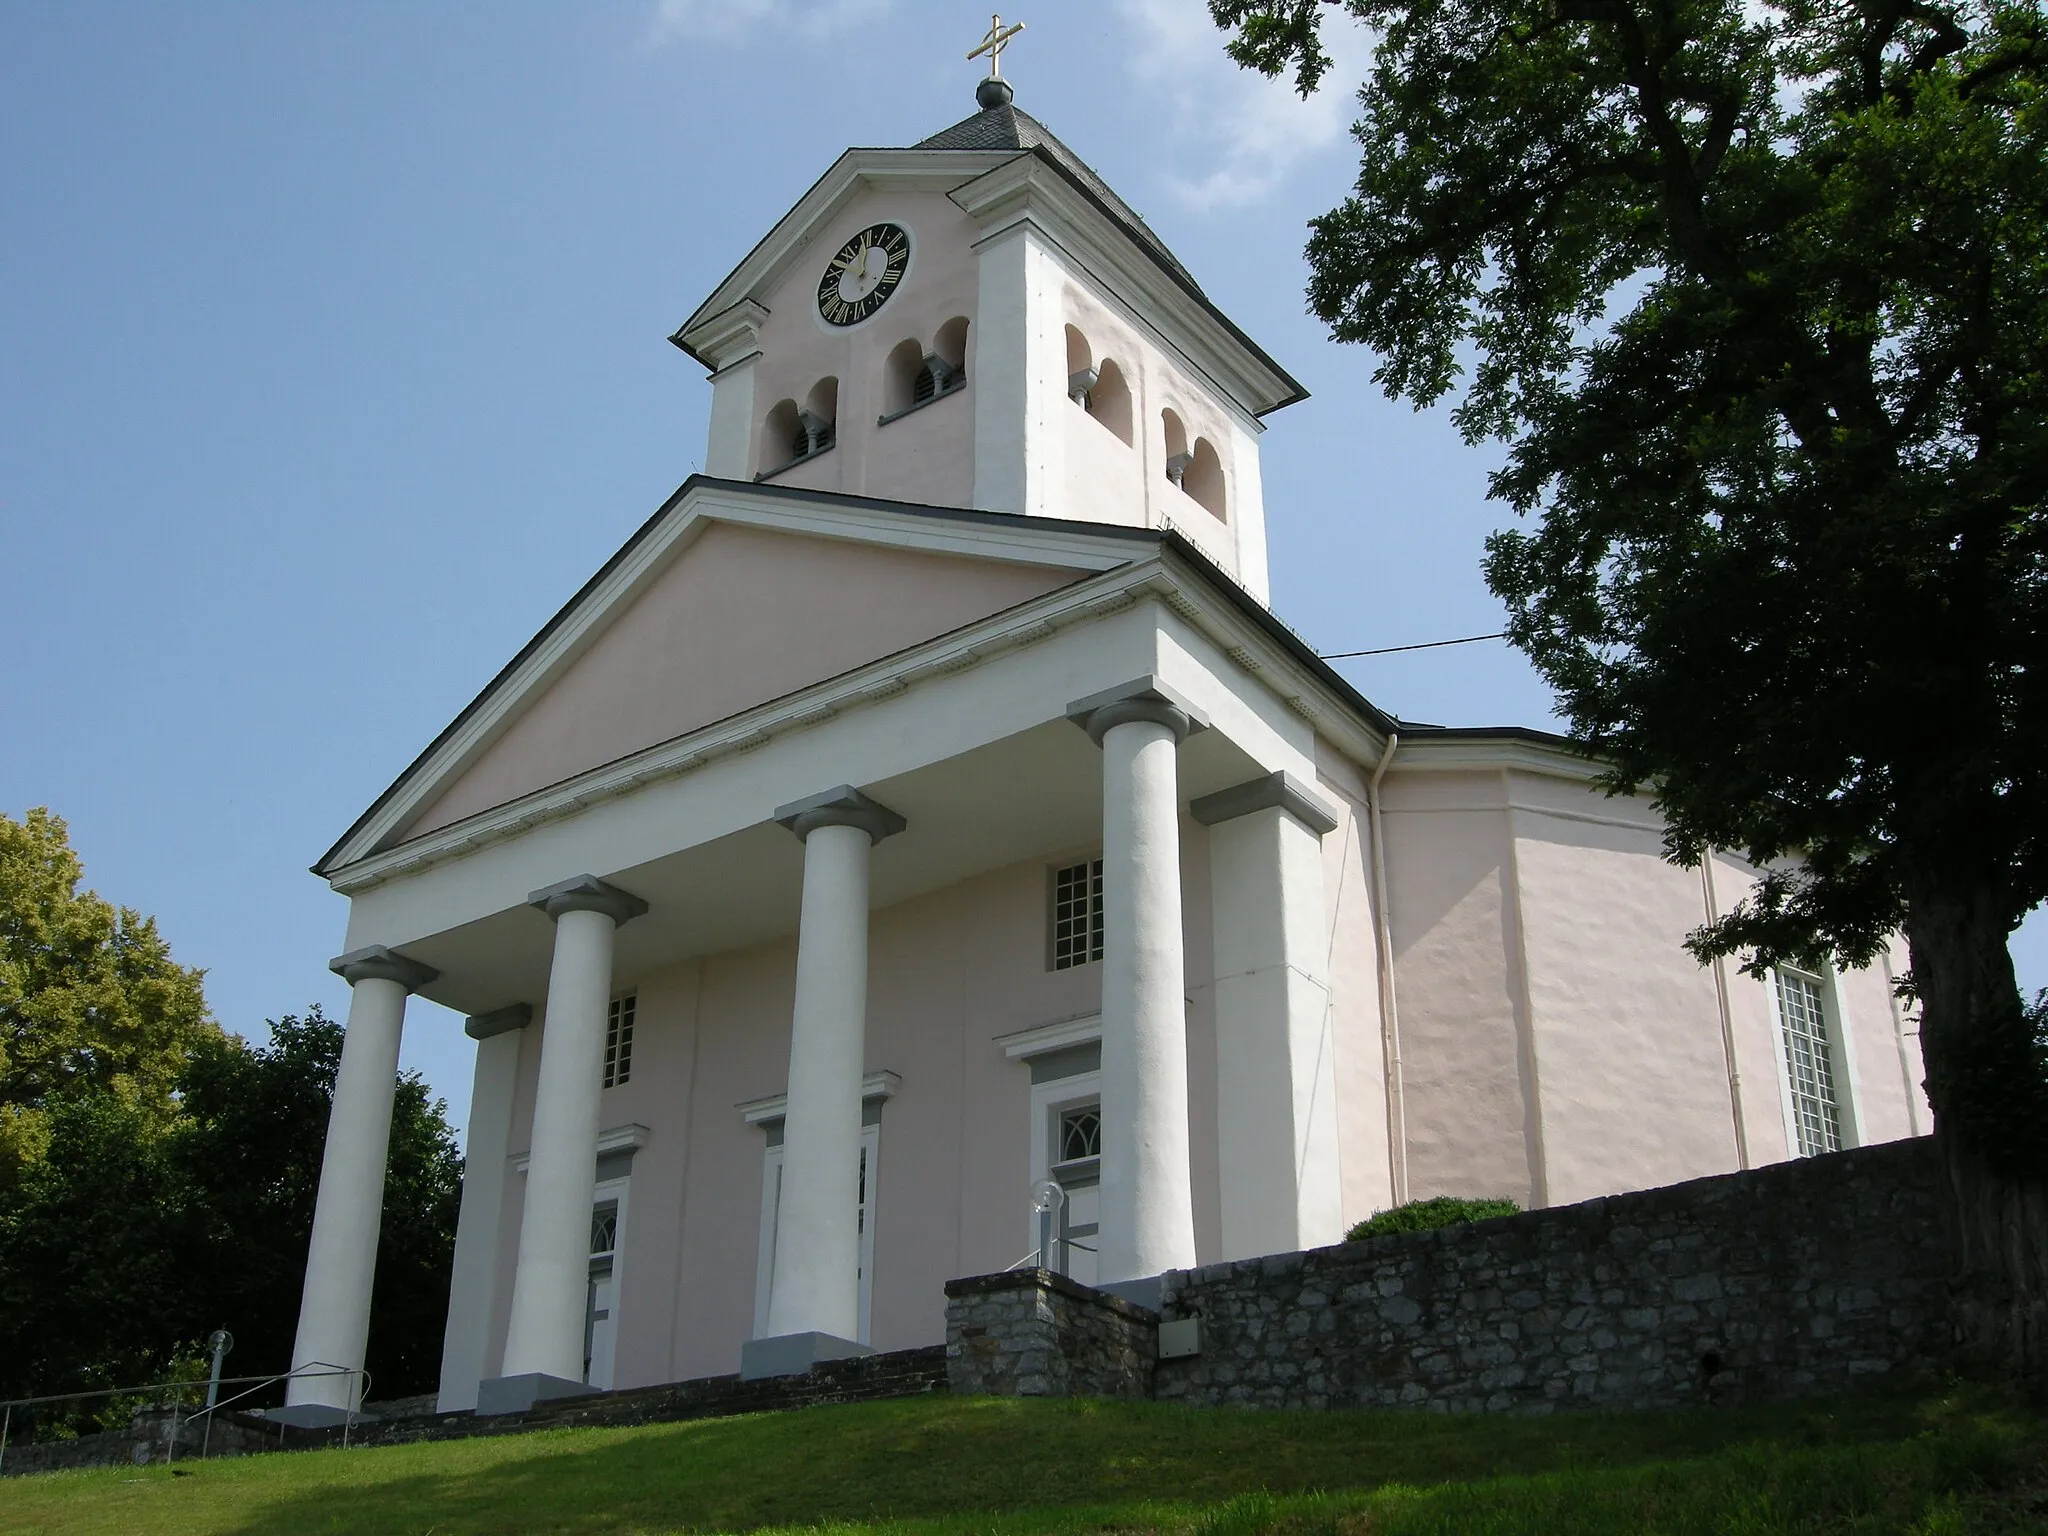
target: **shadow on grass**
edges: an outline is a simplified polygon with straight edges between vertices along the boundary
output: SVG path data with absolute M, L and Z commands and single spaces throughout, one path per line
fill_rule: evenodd
M 580 1431 L 276 1459 L 265 1473 L 294 1464 L 297 1475 L 249 1479 L 240 1523 L 218 1527 L 234 1536 L 323 1536 L 327 1532 L 463 1535 L 510 1531 L 586 1536 L 620 1532 L 747 1531 L 765 1527 L 970 1521 L 975 1530 L 1168 1529 L 1341 1531 L 1366 1508 L 1366 1492 L 1396 1484 L 1408 1491 L 1377 1496 L 1362 1531 L 1639 1530 L 1642 1524 L 1583 1524 L 1570 1511 L 1614 1503 L 1669 1512 L 1701 1498 L 1708 1473 L 1727 1518 L 1690 1529 L 1777 1530 L 1795 1526 L 1743 1518 L 1743 1501 L 1774 1467 L 1792 1469 L 1808 1493 L 1835 1476 L 1845 1490 L 1867 1483 L 1911 1441 L 1927 1445 L 1984 1416 L 1967 1404 L 1871 1398 L 1811 1406 L 1661 1415 L 1480 1418 L 1362 1412 L 1256 1413 L 1090 1402 L 937 1398 L 613 1431 Z M 1537 1479 L 1497 1493 L 1492 1516 L 1473 1503 L 1495 1479 Z M 1910 1477 L 1916 1488 L 1961 1477 L 1932 1464 Z M 1962 1464 L 1983 1454 L 1965 1434 L 1958 1443 Z

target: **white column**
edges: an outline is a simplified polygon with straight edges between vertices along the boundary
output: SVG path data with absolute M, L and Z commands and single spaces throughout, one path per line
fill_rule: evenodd
M 775 1264 L 770 1290 L 768 1338 L 817 1333 L 847 1344 L 858 1338 L 858 1176 L 868 963 L 869 862 L 872 845 L 904 827 L 903 819 L 847 785 L 779 809 L 775 818 L 804 840 L 805 848 Z
M 1321 840 L 1338 820 L 1313 792 L 1286 773 L 1276 773 L 1197 800 L 1189 807 L 1195 819 L 1209 825 L 1216 1006 L 1221 1259 L 1236 1259 L 1336 1243 L 1343 1238 Z
M 542 1038 L 530 1155 L 502 1378 L 544 1378 L 535 1388 L 542 1397 L 581 1383 L 604 1044 L 616 928 L 647 909 L 645 902 L 590 875 L 533 893 L 530 902 L 555 920 L 555 939 Z M 485 1392 L 479 1409 L 505 1411 L 506 1398 Z
M 323 1366 L 358 1371 L 364 1366 L 403 1016 L 409 992 L 432 981 L 439 973 L 380 945 L 341 955 L 329 965 L 353 990 L 328 1126 L 292 1364 L 294 1371 Z M 362 1401 L 362 1377 L 331 1375 L 296 1378 L 287 1383 L 285 1417 L 297 1423 L 324 1423 L 343 1417 Z
M 523 1030 L 532 1020 L 532 1006 L 522 1003 L 468 1018 L 464 1029 L 477 1043 L 465 1145 L 465 1158 L 437 1405 L 438 1413 L 473 1410 L 477 1405 L 496 1294 L 497 1261 L 514 1094 Z
M 1177 744 L 1205 723 L 1198 711 L 1151 677 L 1071 705 L 1068 712 L 1102 748 L 1105 947 L 1102 981 L 1102 1119 L 1100 1279 L 1109 1282 L 1147 1277 L 1196 1264 L 1189 1152 L 1185 968 L 1180 893 Z

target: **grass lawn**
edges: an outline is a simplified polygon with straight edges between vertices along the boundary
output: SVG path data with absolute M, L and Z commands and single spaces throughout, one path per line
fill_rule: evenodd
M 1539 1533 L 1550 1536 L 1909 1532 L 1927 1536 L 2048 1531 L 2048 1411 L 1983 1388 L 1686 1414 L 1479 1418 L 1376 1412 L 1242 1412 L 1086 1401 L 929 1398 L 619 1430 L 580 1429 L 392 1448 L 261 1456 L 163 1469 L 66 1472 L 0 1481 L 0 1533 L 144 1536 L 543 1533 L 577 1536 L 774 1530 L 861 1533 L 1264 1533 L 1398 1536 Z

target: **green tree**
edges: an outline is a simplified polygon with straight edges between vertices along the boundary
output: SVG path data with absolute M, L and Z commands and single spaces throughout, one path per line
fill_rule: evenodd
M 1691 940 L 1699 956 L 1864 962 L 1903 929 L 1976 1337 L 1986 1350 L 2048 1364 L 2048 1102 L 2038 1021 L 2021 1005 L 2007 935 L 2048 893 L 2048 606 L 2048 49 L 2040 0 L 1212 0 L 1237 60 L 1313 91 L 1329 66 L 1319 26 L 1336 9 L 1377 30 L 1376 64 L 1359 97 L 1362 164 L 1353 195 L 1311 225 L 1309 305 L 1339 338 L 1374 348 L 1384 389 L 1424 407 L 1464 385 L 1453 419 L 1468 438 L 1508 445 L 1491 491 L 1534 525 L 1493 536 L 1486 569 L 1516 642 L 1557 690 L 1575 737 L 1608 763 L 1611 790 L 1648 789 L 1669 822 L 1669 855 L 1692 866 L 1712 847 L 1739 849 L 1767 873 L 1749 900 Z
M 332 1093 L 344 1031 L 315 1005 L 304 1014 L 271 1021 L 269 1045 L 255 1048 L 230 1037 L 197 1051 L 182 1081 L 184 1114 L 169 1154 L 186 1192 L 185 1267 L 205 1312 L 193 1314 L 186 1331 L 228 1325 L 236 1335 L 235 1365 L 241 1375 L 289 1368 Z M 400 1074 L 394 1104 L 367 1367 L 379 1397 L 431 1390 L 438 1378 L 463 1162 L 444 1111 L 417 1073 Z
M 18 823 L 0 813 L 0 1185 L 10 1180 L 45 1144 L 48 1107 L 68 1093 L 85 1087 L 116 1093 L 143 1113 L 165 1120 L 173 1111 L 172 1088 L 193 1043 L 219 1035 L 205 1005 L 201 971 L 176 965 L 153 920 L 79 889 L 83 874 L 62 820 L 37 807 Z
M 317 1009 L 271 1022 L 269 1044 L 256 1047 L 219 1029 L 206 1012 L 200 971 L 177 966 L 151 920 L 79 889 L 83 873 L 60 819 L 36 809 L 19 823 L 0 815 L 0 1397 L 83 1390 L 159 1379 L 220 1325 L 237 1333 L 235 1368 L 241 1375 L 288 1369 L 342 1030 Z M 444 1110 L 416 1074 L 401 1074 L 396 1090 L 369 1366 L 377 1393 L 406 1394 L 431 1388 L 438 1368 L 462 1165 Z

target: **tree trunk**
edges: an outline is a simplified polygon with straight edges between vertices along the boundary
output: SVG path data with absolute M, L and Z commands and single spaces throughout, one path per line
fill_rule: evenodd
M 1992 889 L 1959 889 L 1957 884 L 1913 892 L 1906 925 L 1914 983 L 1922 1010 L 1921 1038 L 1937 1144 L 1945 1168 L 1950 1237 L 1955 1260 L 1955 1315 L 1965 1354 L 1982 1368 L 2039 1378 L 2048 1373 L 2048 1185 L 2041 1162 L 2044 1102 L 2040 1062 L 2007 947 L 2009 925 Z

